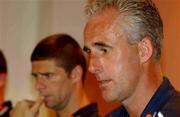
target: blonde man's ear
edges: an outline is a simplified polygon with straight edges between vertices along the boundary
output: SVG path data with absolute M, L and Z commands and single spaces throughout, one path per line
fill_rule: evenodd
M 142 64 L 146 62 L 152 57 L 153 53 L 153 46 L 149 37 L 145 37 L 138 43 L 138 47 L 139 53 L 140 61 Z

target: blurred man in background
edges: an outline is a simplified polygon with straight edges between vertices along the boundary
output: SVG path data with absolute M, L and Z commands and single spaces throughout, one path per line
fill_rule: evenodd
M 4 98 L 5 94 L 5 91 L 7 79 L 7 64 L 6 59 L 2 51 L 0 49 L 0 117 L 9 117 L 9 113 L 12 108 L 11 102 L 9 101 L 5 101 L 5 96 Z
M 39 109 L 43 102 L 48 108 L 55 110 L 58 117 L 99 117 L 96 103 L 91 103 L 86 95 L 83 84 L 84 85 L 86 70 L 86 61 L 84 56 L 82 50 L 78 44 L 71 36 L 64 34 L 55 34 L 57 35 L 52 35 L 44 39 L 38 43 L 33 52 L 31 56 L 32 68 L 32 75 L 36 81 L 36 89 L 38 90 L 40 97 L 36 102 L 33 102 L 26 100 L 19 102 L 11 113 L 11 117 L 37 117 Z

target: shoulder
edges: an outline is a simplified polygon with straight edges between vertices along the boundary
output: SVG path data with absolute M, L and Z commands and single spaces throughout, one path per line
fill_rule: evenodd
M 111 112 L 106 115 L 105 117 L 128 117 L 128 114 L 124 106 L 121 106 L 115 109 Z
M 180 115 L 180 92 L 176 91 L 175 92 L 173 96 L 172 96 L 162 108 L 160 111 L 162 112 L 165 117 L 176 117 L 174 116 L 179 117 Z
M 101 117 L 99 115 L 98 108 L 96 103 L 92 103 L 80 109 L 72 115 L 75 117 Z
M 9 117 L 9 114 L 12 108 L 12 104 L 11 101 L 6 101 L 1 105 L 0 106 L 0 117 Z

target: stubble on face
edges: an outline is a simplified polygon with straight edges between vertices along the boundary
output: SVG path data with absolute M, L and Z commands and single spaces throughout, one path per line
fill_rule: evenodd
M 66 107 L 69 100 L 73 91 L 73 85 L 71 82 L 71 80 L 68 73 L 66 72 L 64 68 L 57 66 L 55 61 L 53 60 L 44 60 L 40 61 L 34 61 L 32 64 L 32 73 L 33 75 L 36 79 L 37 90 L 38 90 L 40 97 L 41 95 L 44 99 L 44 102 L 47 107 L 50 108 L 57 110 L 61 110 Z

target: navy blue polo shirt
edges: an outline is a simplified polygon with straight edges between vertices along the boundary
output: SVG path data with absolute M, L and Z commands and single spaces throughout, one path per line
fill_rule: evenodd
M 151 114 L 152 116 L 153 117 L 180 117 L 180 93 L 176 91 L 167 78 L 164 77 L 163 80 L 162 84 L 160 86 L 145 108 L 140 117 L 146 117 L 147 114 Z M 106 115 L 108 116 L 105 117 L 130 117 L 124 106 L 121 106 L 110 113 Z
M 100 117 L 99 113 L 98 112 L 98 108 L 96 103 L 91 103 L 93 104 L 90 104 L 82 108 L 73 114 L 72 117 Z

